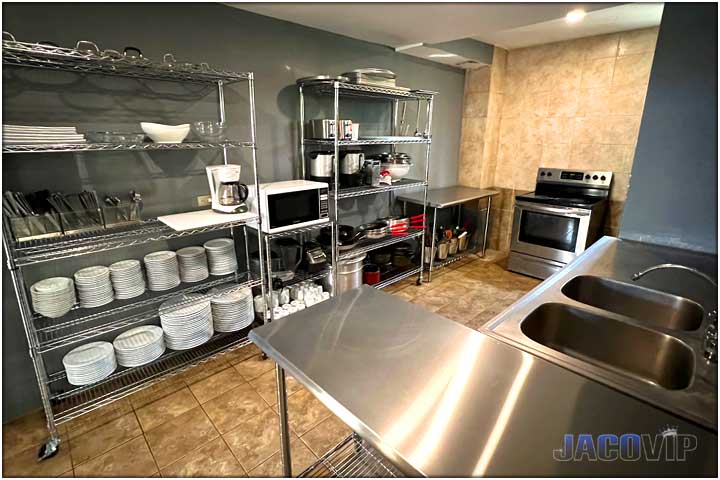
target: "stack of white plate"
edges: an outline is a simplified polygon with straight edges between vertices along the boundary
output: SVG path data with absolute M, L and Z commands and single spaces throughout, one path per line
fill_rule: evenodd
M 144 261 L 147 273 L 148 286 L 151 291 L 161 291 L 173 288 L 180 284 L 180 279 L 177 256 L 175 252 L 169 251 L 159 251 L 148 254 L 144 257 Z
M 216 287 L 210 290 L 213 322 L 215 331 L 222 332 L 233 332 L 248 327 L 252 322 L 254 318 L 254 312 L 252 292 L 250 288 L 244 288 L 240 289 L 235 285 L 228 285 L 230 286 Z
M 133 298 L 142 294 L 145 292 L 146 286 L 142 272 L 141 264 L 139 260 L 131 259 L 117 262 L 110 265 L 109 267 L 112 285 L 115 292 L 115 298 L 120 300 Z
M 233 239 L 229 238 L 220 238 L 207 241 L 204 245 L 205 250 L 206 248 L 210 270 L 210 274 L 215 275 L 224 275 L 232 273 L 237 270 L 237 261 L 235 253 L 235 245 Z
M 104 305 L 113 301 L 114 295 L 112 284 L 110 278 L 110 271 L 108 267 L 104 266 L 92 266 L 81 269 L 74 274 L 74 279 L 78 294 L 81 307 L 88 308 L 98 307 Z
M 206 279 L 209 275 L 206 252 L 204 248 L 199 246 L 193 246 L 180 249 L 176 252 L 178 259 L 180 275 L 180 279 L 184 282 L 192 283 Z
M 8 144 L 49 144 L 54 143 L 71 144 L 86 143 L 84 135 L 77 132 L 76 127 L 63 127 L 33 126 L 11 125 L 5 124 L 2 126 L 3 132 L 3 143 Z
M 116 369 L 117 365 L 113 346 L 109 342 L 99 341 L 82 345 L 72 350 L 63 357 L 63 364 L 65 368 L 67 379 L 70 384 L 79 386 L 93 383 L 103 379 L 110 375 Z
M 58 318 L 68 313 L 76 302 L 74 283 L 72 279 L 65 277 L 52 277 L 37 282 L 31 286 L 30 290 L 34 311 L 48 318 Z
M 117 363 L 122 366 L 127 367 L 136 367 L 150 362 L 161 356 L 164 352 L 166 347 L 162 328 L 152 325 L 147 325 L 134 328 L 123 333 L 117 336 L 113 342 Z
M 159 311 L 161 320 L 161 324 L 165 334 L 165 342 L 168 348 L 175 350 L 183 350 L 195 347 L 204 343 L 210 339 L 214 332 L 211 305 L 210 301 L 205 295 L 193 293 L 176 296 L 160 305 Z

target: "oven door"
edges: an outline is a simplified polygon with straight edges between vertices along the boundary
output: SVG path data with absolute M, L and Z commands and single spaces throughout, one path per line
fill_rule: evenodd
M 579 208 L 555 206 L 534 203 L 516 202 L 514 214 L 511 244 L 511 250 L 564 263 L 568 263 L 585 249 L 590 220 L 591 210 Z

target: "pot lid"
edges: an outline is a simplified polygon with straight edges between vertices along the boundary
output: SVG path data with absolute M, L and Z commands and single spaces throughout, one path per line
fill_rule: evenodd
M 344 76 L 354 76 L 359 74 L 372 76 L 390 79 L 394 79 L 397 77 L 395 73 L 391 71 L 386 69 L 374 68 L 362 68 L 360 69 L 355 69 L 351 71 L 341 74 Z
M 296 84 L 301 85 L 319 83 L 329 83 L 333 81 L 348 82 L 349 78 L 345 76 L 316 75 L 314 76 L 304 77 L 296 80 Z

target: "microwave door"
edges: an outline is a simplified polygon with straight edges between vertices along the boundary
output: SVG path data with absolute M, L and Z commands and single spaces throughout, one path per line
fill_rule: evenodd
M 536 204 L 528 204 L 517 202 L 514 212 L 511 249 L 526 254 L 549 259 L 564 263 L 568 263 L 584 250 L 588 233 L 590 216 L 590 210 L 549 206 Z
M 282 193 L 275 193 L 267 196 L 267 209 L 269 222 L 271 231 L 303 223 L 315 221 L 319 220 L 319 192 L 316 188 L 307 190 L 293 191 Z

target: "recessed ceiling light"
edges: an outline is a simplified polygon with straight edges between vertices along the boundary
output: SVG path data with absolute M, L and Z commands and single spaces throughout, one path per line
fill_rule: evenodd
M 447 58 L 454 57 L 458 56 L 456 54 L 448 53 L 437 53 L 435 54 L 431 54 L 430 53 L 429 58 Z
M 586 13 L 584 10 L 580 9 L 576 9 L 567 13 L 565 18 L 567 23 L 575 23 L 579 22 L 585 17 Z

